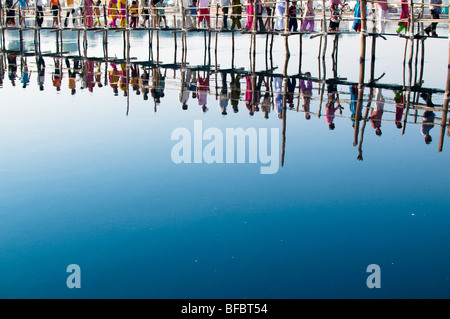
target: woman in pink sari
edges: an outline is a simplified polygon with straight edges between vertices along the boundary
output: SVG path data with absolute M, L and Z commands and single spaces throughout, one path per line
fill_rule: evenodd
M 248 0 L 247 7 L 247 19 L 246 30 L 252 30 L 253 28 L 254 9 L 254 0 Z
M 402 0 L 401 3 L 401 10 L 400 21 L 398 24 L 399 26 L 397 30 L 396 29 L 397 34 L 399 34 L 404 30 L 406 34 L 406 32 L 408 27 L 409 15 L 409 6 L 407 0 Z
M 117 0 L 110 0 L 109 3 L 108 10 L 108 14 L 111 19 L 110 26 L 113 27 L 117 27 L 116 21 L 118 17 L 118 5 Z

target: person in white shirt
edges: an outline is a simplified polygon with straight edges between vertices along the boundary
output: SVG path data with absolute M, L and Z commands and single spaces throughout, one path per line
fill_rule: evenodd
M 64 26 L 67 27 L 68 25 L 68 20 L 71 13 L 72 15 L 72 22 L 73 26 L 76 26 L 75 10 L 74 5 L 74 0 L 66 0 L 66 7 L 67 11 L 66 16 L 64 22 Z

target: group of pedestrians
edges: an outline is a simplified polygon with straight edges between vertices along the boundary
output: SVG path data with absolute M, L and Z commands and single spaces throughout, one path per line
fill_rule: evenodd
M 296 0 L 292 1 L 282 0 L 176 0 L 175 7 L 181 14 L 181 24 L 183 28 L 211 28 L 211 8 L 215 7 L 222 13 L 221 28 L 227 31 L 231 19 L 230 29 L 266 31 L 272 31 L 313 32 L 315 19 L 314 0 L 306 0 L 299 6 Z M 163 0 L 48 0 L 52 17 L 52 27 L 57 27 L 61 23 L 67 28 L 71 22 L 72 26 L 99 27 L 106 23 L 113 28 L 119 27 L 124 28 L 128 26 L 132 28 L 147 27 L 168 28 L 166 15 L 167 3 Z M 29 0 L 3 0 L 6 14 L 5 22 L 7 26 L 16 26 L 16 14 L 19 9 L 19 26 L 26 26 L 25 17 L 25 12 L 34 9 L 34 15 L 37 27 L 41 27 L 44 20 L 44 11 L 43 0 L 35 0 L 33 6 Z M 385 33 L 389 17 L 390 6 L 387 0 L 377 0 L 366 4 L 371 4 L 372 11 L 367 10 L 367 15 L 371 15 L 378 32 Z M 328 32 L 338 32 L 343 8 L 349 4 L 340 0 L 329 0 L 330 18 Z M 442 0 L 429 0 L 430 12 L 432 22 L 423 30 L 428 36 L 437 37 L 436 29 L 442 10 Z M 410 10 L 408 0 L 401 0 L 400 18 L 398 23 L 397 34 L 408 31 L 410 20 Z M 360 0 L 357 1 L 353 9 L 354 20 L 351 28 L 357 32 L 361 32 L 361 7 Z M 243 27 L 241 19 L 245 10 L 247 21 Z M 3 2 L 0 0 L 0 9 Z M 63 3 L 65 12 L 62 8 Z

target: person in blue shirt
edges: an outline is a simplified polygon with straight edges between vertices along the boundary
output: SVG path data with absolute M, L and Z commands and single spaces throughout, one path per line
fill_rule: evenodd
M 189 7 L 189 11 L 193 21 L 192 22 L 192 23 L 194 26 L 197 25 L 197 0 L 192 0 L 192 4 Z
M 351 28 L 357 32 L 360 32 L 361 30 L 361 16 L 360 1 L 358 0 L 354 8 L 354 22 Z
M 23 88 L 26 88 L 29 82 L 30 74 L 27 64 L 26 58 L 22 57 L 22 65 L 21 72 L 22 70 L 21 83 L 23 84 Z

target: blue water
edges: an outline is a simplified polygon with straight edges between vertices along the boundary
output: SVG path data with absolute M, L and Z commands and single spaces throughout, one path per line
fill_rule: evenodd
M 128 103 L 121 90 L 115 97 L 110 86 L 95 87 L 92 93 L 79 88 L 82 80 L 77 75 L 77 94 L 71 95 L 67 85 L 67 71 L 64 64 L 61 92 L 52 87 L 53 58 L 46 56 L 46 79 L 44 92 L 38 90 L 35 57 L 27 57 L 32 79 L 30 85 L 23 89 L 18 78 L 14 88 L 5 73 L 0 95 L 0 297 L 5 298 L 450 298 L 449 216 L 448 171 L 449 152 L 445 142 L 443 152 L 437 152 L 440 130 L 439 124 L 429 131 L 434 141 L 426 145 L 421 130 L 423 108 L 418 110 L 417 124 L 411 114 L 404 135 L 394 124 L 393 91 L 383 90 L 386 102 L 382 125 L 383 136 L 377 136 L 369 121 L 365 127 L 362 147 L 363 161 L 357 161 L 358 146 L 354 147 L 349 105 L 345 102 L 342 116 L 335 119 L 336 128 L 330 131 L 324 118 L 325 92 L 320 119 L 317 115 L 319 107 L 318 84 L 313 84 L 312 118 L 306 121 L 301 102 L 297 113 L 297 87 L 294 100 L 295 108 L 286 113 L 286 140 L 284 165 L 273 175 L 260 175 L 260 163 L 226 164 L 174 164 L 169 155 L 176 142 L 169 137 L 174 129 L 184 127 L 193 132 L 194 120 L 201 120 L 204 128 L 281 128 L 282 122 L 273 109 L 266 120 L 261 111 L 250 117 L 244 103 L 245 79 L 241 80 L 241 97 L 238 114 L 228 107 L 226 116 L 222 115 L 215 96 L 215 76 L 211 77 L 206 114 L 190 95 L 188 110 L 182 110 L 179 100 L 180 72 L 168 69 L 164 95 L 155 112 L 153 99 L 145 100 L 131 91 Z M 404 40 L 394 38 L 378 43 L 376 77 L 387 72 L 381 83 L 401 85 Z M 446 56 L 434 60 L 435 52 L 446 52 L 446 41 L 430 39 L 427 44 L 423 86 L 445 89 Z M 354 82 L 358 79 L 358 53 L 339 49 L 338 75 Z M 317 77 L 317 41 L 305 38 L 302 72 L 309 71 Z M 189 66 L 201 65 L 204 60 L 201 35 L 190 38 Z M 81 269 L 81 289 L 69 289 L 66 285 L 68 264 L 78 264 Z M 381 288 L 368 289 L 366 267 L 375 263 L 381 268 Z M 248 36 L 241 36 L 235 65 L 248 70 Z M 162 38 L 160 57 L 167 63 L 173 62 L 172 39 Z M 230 68 L 230 56 L 225 39 L 219 48 L 220 68 Z M 274 62 L 280 73 L 284 62 L 283 47 L 274 45 Z M 147 54 L 145 40 L 136 39 L 136 58 L 141 62 Z M 289 64 L 289 74 L 298 74 L 298 53 L 294 49 Z M 359 45 L 360 36 L 342 36 L 340 46 Z M 109 40 L 121 59 L 121 37 Z M 341 98 L 349 99 L 348 85 L 338 85 Z M 257 51 L 257 69 L 264 68 L 264 52 Z M 395 45 L 401 49 L 392 58 L 383 48 Z M 333 77 L 330 50 L 327 54 L 327 77 Z M 442 104 L 444 94 L 434 94 L 433 103 Z M 90 49 L 95 56 L 102 49 L 94 45 Z M 369 91 L 366 87 L 363 117 Z M 437 112 L 435 123 L 439 123 L 442 112 Z M 263 49 L 265 37 L 258 43 Z M 50 34 L 44 40 L 52 43 Z M 293 38 L 291 48 L 297 47 Z

